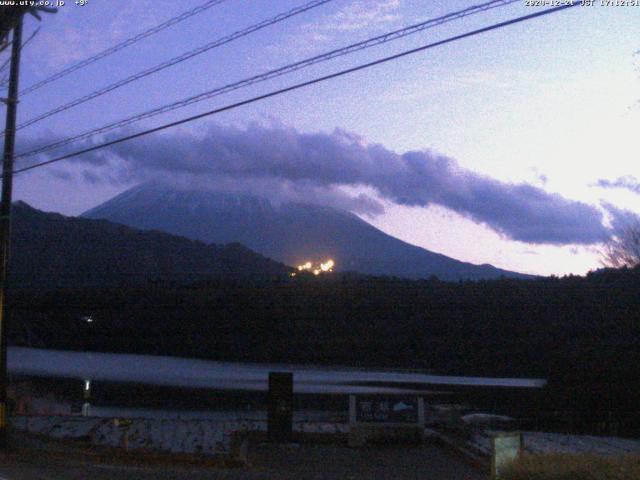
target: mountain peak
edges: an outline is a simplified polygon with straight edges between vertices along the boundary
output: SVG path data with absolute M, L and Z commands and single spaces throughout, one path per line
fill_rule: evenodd
M 428 278 L 434 275 L 444 280 L 479 279 L 497 278 L 501 276 L 526 277 L 521 274 L 498 269 L 489 265 L 473 265 L 409 244 L 382 232 L 352 213 L 332 207 L 298 203 L 274 203 L 263 197 L 244 194 L 171 187 L 163 184 L 144 184 L 133 188 L 84 213 L 83 217 L 104 219 L 147 230 L 159 230 L 209 243 L 225 243 L 238 242 L 268 257 L 290 265 L 335 259 L 337 271 L 354 271 L 365 274 L 388 275 L 410 278 Z

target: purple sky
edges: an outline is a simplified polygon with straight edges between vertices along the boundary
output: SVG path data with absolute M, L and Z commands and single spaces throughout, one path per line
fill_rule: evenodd
M 76 215 L 140 182 L 161 176 L 277 196 L 304 197 L 350 209 L 383 230 L 406 241 L 466 261 L 539 274 L 583 273 L 599 266 L 599 244 L 624 210 L 640 213 L 637 158 L 640 147 L 640 87 L 640 7 L 596 7 L 577 8 L 465 40 L 109 149 L 17 176 L 14 196 L 42 209 Z M 472 5 L 470 1 L 367 0 L 337 0 L 148 77 L 19 131 L 17 152 L 90 129 L 347 44 Z M 228 0 L 219 5 L 20 99 L 19 123 L 156 64 L 302 4 L 303 0 L 287 1 Z M 23 55 L 22 88 L 205 1 L 90 2 L 81 8 L 68 0 L 56 15 L 47 16 Z M 536 10 L 521 2 L 463 19 L 402 39 L 134 124 L 126 132 L 153 126 Z M 39 25 L 33 18 L 26 19 L 26 37 Z

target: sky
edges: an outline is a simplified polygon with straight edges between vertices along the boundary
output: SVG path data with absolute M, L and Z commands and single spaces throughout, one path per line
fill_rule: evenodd
M 201 187 L 246 191 L 275 199 L 306 200 L 351 210 L 376 227 L 403 240 L 464 261 L 542 275 L 582 274 L 600 267 L 602 244 L 612 233 L 640 215 L 640 173 L 637 166 L 640 139 L 640 6 L 605 6 L 598 1 L 458 41 L 95 152 L 17 175 L 13 196 L 43 210 L 76 216 L 137 184 L 162 177 Z M 469 1 L 383 0 L 333 0 L 18 130 L 17 154 L 340 47 L 482 3 Z M 18 124 L 191 50 L 305 4 L 308 0 L 228 0 L 20 98 Z M 202 4 L 206 0 L 142 0 L 135 2 L 89 0 L 82 7 L 69 0 L 53 15 L 25 19 L 25 38 L 40 29 L 22 51 L 21 90 L 71 65 Z M 428 29 L 416 34 L 203 101 L 41 155 L 18 160 L 18 167 L 213 109 L 515 17 L 543 10 L 523 0 Z M 0 54 L 0 65 L 7 59 L 7 51 Z

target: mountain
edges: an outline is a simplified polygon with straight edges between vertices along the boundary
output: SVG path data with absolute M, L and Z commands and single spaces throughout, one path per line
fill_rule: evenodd
M 11 267 L 11 284 L 19 287 L 42 286 L 51 287 L 85 285 L 134 284 L 160 280 L 183 282 L 212 278 L 236 279 L 285 277 L 291 270 L 284 265 L 266 258 L 237 243 L 226 245 L 210 245 L 158 231 L 144 231 L 106 221 L 71 217 L 39 211 L 22 202 L 13 204 Z
M 426 278 L 434 275 L 443 280 L 488 279 L 504 276 L 525 277 L 521 274 L 499 269 L 487 264 L 476 265 L 459 261 L 404 242 L 382 232 L 351 213 L 330 207 L 296 203 L 274 203 L 264 198 L 243 194 L 179 189 L 155 183 L 148 183 L 133 188 L 84 213 L 85 218 L 104 219 L 143 229 L 156 229 L 202 241 L 219 243 L 238 242 L 266 256 L 291 265 L 298 265 L 308 261 L 335 260 L 337 270 L 379 275 L 388 275 L 411 278 Z

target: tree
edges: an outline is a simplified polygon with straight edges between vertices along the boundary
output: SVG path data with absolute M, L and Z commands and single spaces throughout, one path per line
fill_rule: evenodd
M 602 262 L 605 267 L 619 268 L 626 267 L 632 268 L 640 265 L 640 221 L 623 227 L 617 234 L 612 235 L 605 247 Z

